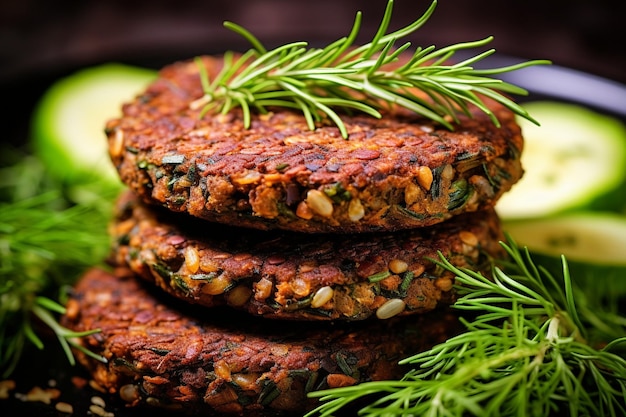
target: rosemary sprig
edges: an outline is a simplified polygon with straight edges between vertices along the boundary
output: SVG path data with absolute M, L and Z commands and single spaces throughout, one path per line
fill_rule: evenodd
M 382 109 L 395 105 L 406 108 L 452 129 L 453 125 L 449 120 L 458 121 L 458 113 L 470 114 L 469 105 L 473 105 L 485 112 L 498 127 L 499 122 L 482 97 L 488 97 L 502 104 L 524 118 L 536 122 L 524 109 L 504 94 L 528 94 L 524 89 L 491 77 L 498 74 L 540 64 L 550 64 L 545 60 L 536 60 L 505 67 L 489 69 L 475 69 L 472 65 L 496 52 L 491 49 L 457 63 L 448 64 L 457 51 L 486 46 L 492 37 L 472 42 L 458 43 L 437 50 L 433 45 L 425 48 L 418 47 L 406 62 L 397 63 L 395 68 L 389 68 L 389 64 L 398 62 L 401 55 L 409 53 L 410 41 L 395 47 L 396 42 L 417 30 L 430 18 L 437 4 L 435 0 L 421 17 L 403 28 L 387 33 L 393 7 L 393 0 L 388 1 L 380 26 L 370 42 L 360 46 L 353 46 L 361 25 L 361 12 L 357 13 L 350 34 L 322 48 L 309 48 L 307 42 L 292 42 L 268 51 L 255 36 L 242 27 L 227 21 L 225 26 L 246 38 L 254 47 L 237 58 L 233 52 L 225 53 L 223 70 L 211 81 L 200 57 L 196 59 L 204 92 L 204 96 L 192 102 L 192 108 L 202 108 L 202 115 L 209 111 L 229 112 L 236 107 L 241 107 L 246 128 L 250 127 L 252 109 L 264 114 L 269 107 L 284 107 L 302 111 L 311 131 L 326 117 L 336 125 L 344 138 L 348 138 L 348 131 L 338 112 L 359 111 L 380 119 Z
M 90 333 L 76 333 L 62 327 L 56 320 L 57 315 L 63 313 L 62 301 L 65 288 L 73 283 L 81 272 L 90 266 L 101 263 L 108 253 L 109 239 L 107 232 L 108 216 L 113 194 L 117 190 L 103 188 L 98 182 L 84 184 L 65 188 L 49 178 L 40 162 L 34 157 L 15 154 L 19 162 L 0 169 L 0 376 L 7 377 L 14 371 L 26 347 L 31 344 L 40 349 L 44 347 L 41 335 L 42 325 L 49 328 L 57 337 L 68 357 L 70 364 L 74 362 L 70 346 L 80 349 L 73 339 Z
M 526 249 L 520 249 L 510 240 L 504 247 L 513 259 L 508 274 L 496 267 L 492 280 L 470 270 L 456 268 L 442 257 L 438 262 L 442 267 L 456 274 L 462 296 L 454 306 L 476 315 L 472 318 L 460 318 L 468 331 L 432 348 L 401 361 L 414 366 L 401 381 L 366 382 L 356 386 L 313 392 L 310 396 L 320 398 L 324 403 L 307 415 L 330 416 L 358 400 L 374 397 L 372 403 L 360 409 L 359 415 L 370 416 L 523 416 L 626 416 L 626 327 L 615 329 L 618 336 L 610 342 L 590 339 L 593 333 L 590 328 L 602 309 L 597 307 L 594 317 L 586 317 L 587 309 L 577 310 L 577 289 L 563 257 L 563 275 L 560 279 L 534 263 Z

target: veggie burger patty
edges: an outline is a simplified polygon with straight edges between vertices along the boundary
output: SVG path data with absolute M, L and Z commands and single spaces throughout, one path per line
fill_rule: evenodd
M 504 254 L 498 243 L 503 237 L 498 217 L 492 209 L 460 215 L 437 225 L 405 231 L 349 235 L 307 234 L 282 231 L 263 231 L 226 226 L 198 219 L 183 213 L 174 213 L 164 208 L 145 205 L 129 190 L 117 200 L 115 221 L 111 228 L 114 243 L 113 258 L 117 264 L 127 266 L 138 275 L 152 282 L 177 297 L 203 306 L 229 305 L 253 314 L 274 318 L 306 320 L 360 320 L 375 315 L 380 318 L 426 312 L 453 301 L 452 288 L 454 276 L 428 259 L 438 258 L 438 250 L 456 266 L 488 271 L 491 257 L 500 257 Z
M 131 406 L 147 405 L 205 415 L 274 415 L 301 412 L 314 406 L 316 401 L 307 399 L 306 391 L 349 385 L 364 381 L 398 378 L 406 371 L 397 364 L 400 359 L 441 342 L 456 333 L 458 323 L 454 315 L 441 312 L 434 316 L 428 314 L 409 320 L 397 319 L 350 323 L 282 322 L 251 317 L 239 317 L 236 311 L 209 315 L 184 302 L 178 305 L 168 299 L 166 303 L 159 297 L 163 294 L 145 286 L 126 269 L 117 269 L 114 274 L 95 268 L 85 274 L 75 287 L 62 322 L 64 326 L 77 331 L 99 328 L 101 332 L 78 340 L 84 347 L 105 357 L 108 363 L 99 362 L 77 351 L 77 357 L 90 371 L 98 384 Z
M 520 160 L 523 140 L 513 112 L 496 103 L 488 104 L 502 126 L 497 128 L 483 111 L 473 108 L 472 117 L 460 116 L 454 131 L 401 109 L 388 110 L 380 120 L 366 115 L 342 115 L 350 137 L 344 140 L 335 125 L 320 125 L 312 132 L 301 114 L 284 110 L 253 116 L 250 129 L 244 127 L 241 113 L 236 109 L 226 114 L 203 113 L 201 81 L 197 64 L 190 60 L 172 64 L 162 69 L 157 80 L 123 108 L 123 116 L 110 121 L 106 127 L 110 155 L 123 181 L 147 201 L 165 206 L 174 211 L 185 211 L 194 216 L 226 224 L 264 229 L 281 229 L 304 232 L 356 232 L 387 231 L 419 227 L 438 223 L 458 214 L 491 207 L 522 175 Z M 203 57 L 210 79 L 219 71 L 223 63 L 221 58 Z

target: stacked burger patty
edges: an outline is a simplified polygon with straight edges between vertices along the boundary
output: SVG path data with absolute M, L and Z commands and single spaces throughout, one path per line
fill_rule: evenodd
M 225 114 L 205 113 L 202 104 L 203 92 L 197 62 L 185 60 L 163 68 L 158 79 L 123 109 L 123 116 L 106 124 L 111 158 L 128 188 L 118 199 L 111 229 L 113 271 L 91 270 L 78 282 L 63 324 L 76 331 L 98 328 L 102 331 L 81 341 L 84 346 L 108 359 L 103 364 L 78 353 L 80 359 L 100 385 L 130 405 L 150 405 L 192 413 L 258 415 L 302 413 L 315 405 L 306 395 L 309 391 L 401 377 L 405 371 L 397 361 L 447 339 L 457 330 L 456 319 L 445 307 L 454 301 L 454 275 L 433 262 L 440 253 L 454 265 L 488 273 L 492 259 L 502 257 L 500 224 L 492 206 L 521 176 L 522 137 L 512 112 L 495 103 L 489 105 L 502 126 L 498 127 L 478 108 L 460 118 L 453 131 L 402 109 L 389 109 L 380 120 L 364 115 L 342 116 L 350 137 L 344 140 L 335 126 L 321 124 L 312 132 L 301 114 L 284 109 L 254 116 L 248 129 L 237 109 Z M 211 78 L 223 65 L 219 57 L 202 57 Z

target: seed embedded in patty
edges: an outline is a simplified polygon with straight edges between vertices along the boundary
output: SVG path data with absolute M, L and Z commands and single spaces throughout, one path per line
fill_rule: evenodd
M 348 215 L 351 221 L 356 222 L 363 218 L 365 214 L 365 210 L 362 204 L 360 199 L 352 199 L 348 206 Z
M 408 269 L 408 265 L 407 263 L 403 261 L 398 259 L 395 259 L 390 262 L 389 263 L 389 269 L 395 274 L 400 274 L 406 272 Z
M 296 216 L 300 218 L 305 220 L 309 220 L 313 218 L 314 213 L 308 205 L 306 201 L 301 201 L 298 205 L 296 209 Z
M 193 274 L 199 270 L 200 264 L 200 260 L 198 252 L 196 248 L 191 246 L 185 247 L 185 264 L 189 272 Z
M 126 384 L 121 387 L 119 391 L 120 398 L 125 402 L 130 403 L 137 401 L 140 397 L 139 387 L 134 384 Z
M 334 211 L 333 204 L 332 200 L 323 192 L 318 190 L 309 190 L 307 193 L 306 201 L 309 208 L 315 213 L 323 217 L 331 217 Z
M 255 294 L 254 296 L 255 300 L 260 301 L 266 300 L 270 296 L 272 292 L 273 285 L 272 281 L 265 278 L 262 279 L 255 283 L 254 284 L 254 288 Z
M 417 180 L 420 185 L 427 191 L 431 188 L 433 180 L 433 175 L 432 171 L 429 167 L 425 166 L 420 166 L 418 170 L 417 176 Z
M 311 302 L 311 307 L 318 308 L 322 306 L 332 299 L 334 294 L 334 290 L 329 286 L 325 286 L 317 290 Z
M 460 233 L 459 231 L 459 236 L 462 242 L 468 245 L 473 246 L 477 246 L 478 244 L 478 239 L 475 234 L 469 231 L 461 231 Z
M 404 311 L 406 305 L 404 301 L 400 299 L 390 299 L 383 304 L 376 312 L 376 316 L 380 319 L 387 319 L 395 316 Z
M 252 290 L 244 285 L 238 285 L 229 292 L 226 297 L 229 305 L 236 307 L 240 307 L 247 303 L 250 298 L 252 294 Z
M 120 129 L 117 129 L 114 134 L 112 142 L 110 146 L 110 153 L 112 157 L 117 157 L 121 156 L 124 149 L 124 131 Z
M 229 279 L 223 275 L 219 275 L 214 278 L 210 281 L 205 284 L 202 288 L 203 292 L 210 295 L 216 295 L 224 293 L 226 289 L 230 284 L 230 279 Z

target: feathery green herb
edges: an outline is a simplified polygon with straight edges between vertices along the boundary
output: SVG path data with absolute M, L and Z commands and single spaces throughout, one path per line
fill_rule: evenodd
M 48 327 L 56 335 L 71 363 L 75 362 L 69 346 L 85 351 L 82 347 L 73 342 L 73 338 L 83 336 L 97 331 L 79 333 L 73 332 L 59 325 L 55 315 L 64 313 L 63 300 L 66 287 L 74 283 L 80 273 L 90 266 L 101 263 L 108 253 L 109 239 L 107 234 L 108 212 L 111 207 L 113 189 L 105 190 L 96 182 L 69 187 L 63 193 L 63 187 L 49 177 L 39 160 L 31 156 L 16 154 L 15 159 L 20 161 L 0 170 L 0 375 L 5 378 L 13 372 L 22 354 L 30 343 L 40 349 L 44 348 L 42 338 L 38 335 L 43 326 Z
M 617 313 L 618 305 L 588 307 L 591 300 L 587 298 L 585 308 L 579 310 L 577 303 L 583 292 L 569 274 L 567 263 L 563 257 L 563 276 L 558 278 L 533 262 L 527 250 L 519 248 L 511 240 L 504 246 L 511 258 L 511 265 L 504 269 L 495 268 L 492 280 L 468 269 L 458 269 L 442 257 L 437 262 L 444 268 L 456 274 L 461 297 L 455 304 L 456 308 L 467 311 L 466 318 L 460 317 L 468 331 L 401 362 L 414 366 L 401 381 L 365 382 L 355 386 L 310 393 L 325 403 L 307 415 L 330 416 L 359 400 L 369 399 L 373 402 L 361 408 L 358 415 L 369 416 L 510 416 L 626 416 L 626 317 Z M 598 319 L 608 331 L 603 334 L 610 337 L 606 340 L 594 339 L 599 334 L 593 330 Z M 624 280 L 614 282 L 623 296 Z
M 505 67 L 489 69 L 475 69 L 472 65 L 496 52 L 491 49 L 457 63 L 448 64 L 457 51 L 486 46 L 493 37 L 471 42 L 458 43 L 437 50 L 433 45 L 425 48 L 418 47 L 406 62 L 400 62 L 400 57 L 407 52 L 412 43 L 406 42 L 396 48 L 396 42 L 417 30 L 430 18 L 437 4 L 435 0 L 420 18 L 403 28 L 387 33 L 391 18 L 393 0 L 389 0 L 380 25 L 372 40 L 362 46 L 353 46 L 361 25 L 361 12 L 357 13 L 352 29 L 348 36 L 339 39 L 323 48 L 309 48 L 307 42 L 292 42 L 268 51 L 255 36 L 242 27 L 227 21 L 224 26 L 244 36 L 254 47 L 236 58 L 233 52 L 225 53 L 223 70 L 211 81 L 200 57 L 196 58 L 205 95 L 192 103 L 192 108 L 202 108 L 202 114 L 212 110 L 226 113 L 241 106 L 245 127 L 251 127 L 251 110 L 263 113 L 271 106 L 301 110 L 311 130 L 326 116 L 338 127 L 343 137 L 347 139 L 349 133 L 339 114 L 335 110 L 363 112 L 379 119 L 383 108 L 395 105 L 406 108 L 453 129 L 451 121 L 458 121 L 458 113 L 469 114 L 469 104 L 474 105 L 490 116 L 494 124 L 499 125 L 499 121 L 481 97 L 488 97 L 502 104 L 521 116 L 534 122 L 531 115 L 504 94 L 528 94 L 524 89 L 491 77 L 498 74 L 548 62 L 544 60 L 536 60 Z

